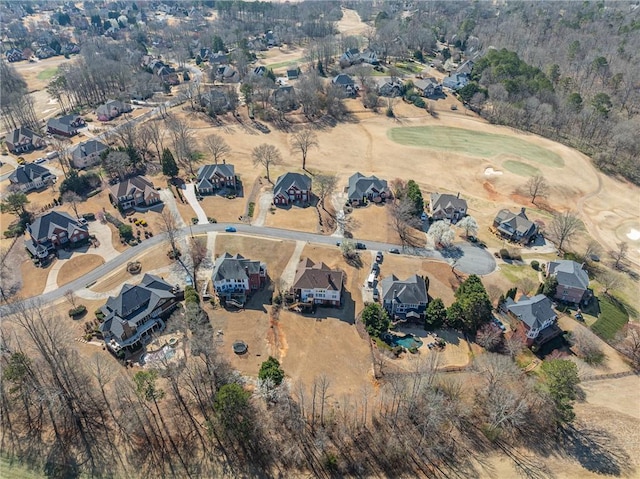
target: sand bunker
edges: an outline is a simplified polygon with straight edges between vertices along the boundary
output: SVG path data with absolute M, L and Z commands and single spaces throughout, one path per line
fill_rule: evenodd
M 627 236 L 630 240 L 635 241 L 636 241 L 640 240 L 640 231 L 633 228 L 627 233 Z
M 503 172 L 498 170 L 494 170 L 493 168 L 489 167 L 484 170 L 484 175 L 487 176 L 499 176 L 503 174 Z

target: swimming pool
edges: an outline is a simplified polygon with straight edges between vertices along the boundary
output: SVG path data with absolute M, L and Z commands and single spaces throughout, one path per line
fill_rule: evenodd
M 407 349 L 414 348 L 412 347 L 418 348 L 423 345 L 423 341 L 417 337 L 411 334 L 408 334 L 402 337 L 391 335 L 391 341 L 392 345 L 397 346 L 401 346 Z

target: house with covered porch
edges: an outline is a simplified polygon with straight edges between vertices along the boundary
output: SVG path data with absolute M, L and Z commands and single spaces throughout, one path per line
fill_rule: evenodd
M 165 329 L 165 320 L 174 310 L 179 299 L 179 288 L 168 283 L 158 276 L 145 274 L 140 284 L 136 285 L 125 284 L 117 297 L 109 297 L 106 303 L 100 310 L 105 319 L 99 328 L 103 336 L 105 344 L 113 353 L 117 354 L 124 350 L 131 352 L 138 349 L 149 340 L 152 333 Z

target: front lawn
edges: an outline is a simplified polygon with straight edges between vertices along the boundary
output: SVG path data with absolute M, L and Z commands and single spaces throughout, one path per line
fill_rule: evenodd
M 599 319 L 595 322 L 591 328 L 593 331 L 604 339 L 609 340 L 613 339 L 618 331 L 628 322 L 629 316 L 623 304 L 613 297 L 607 295 L 603 295 L 598 298 L 599 302 L 600 312 Z

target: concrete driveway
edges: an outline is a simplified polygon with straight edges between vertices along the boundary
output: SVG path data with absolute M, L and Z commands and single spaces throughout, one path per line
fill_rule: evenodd
M 208 218 L 205 212 L 199 203 L 195 190 L 195 184 L 191 183 L 186 183 L 188 184 L 183 184 L 182 189 L 183 195 L 187 200 L 189 204 L 196 214 L 198 219 L 198 224 L 209 224 Z
M 259 212 L 258 216 L 252 223 L 252 225 L 261 227 L 265 224 L 266 216 L 273 201 L 273 193 L 269 192 L 265 192 L 260 195 L 258 202 L 258 208 Z
M 165 206 L 172 212 L 175 217 L 179 227 L 182 228 L 186 227 L 187 225 L 183 220 L 180 214 L 176 204 L 176 200 L 170 190 L 165 188 L 159 191 L 160 198 Z

